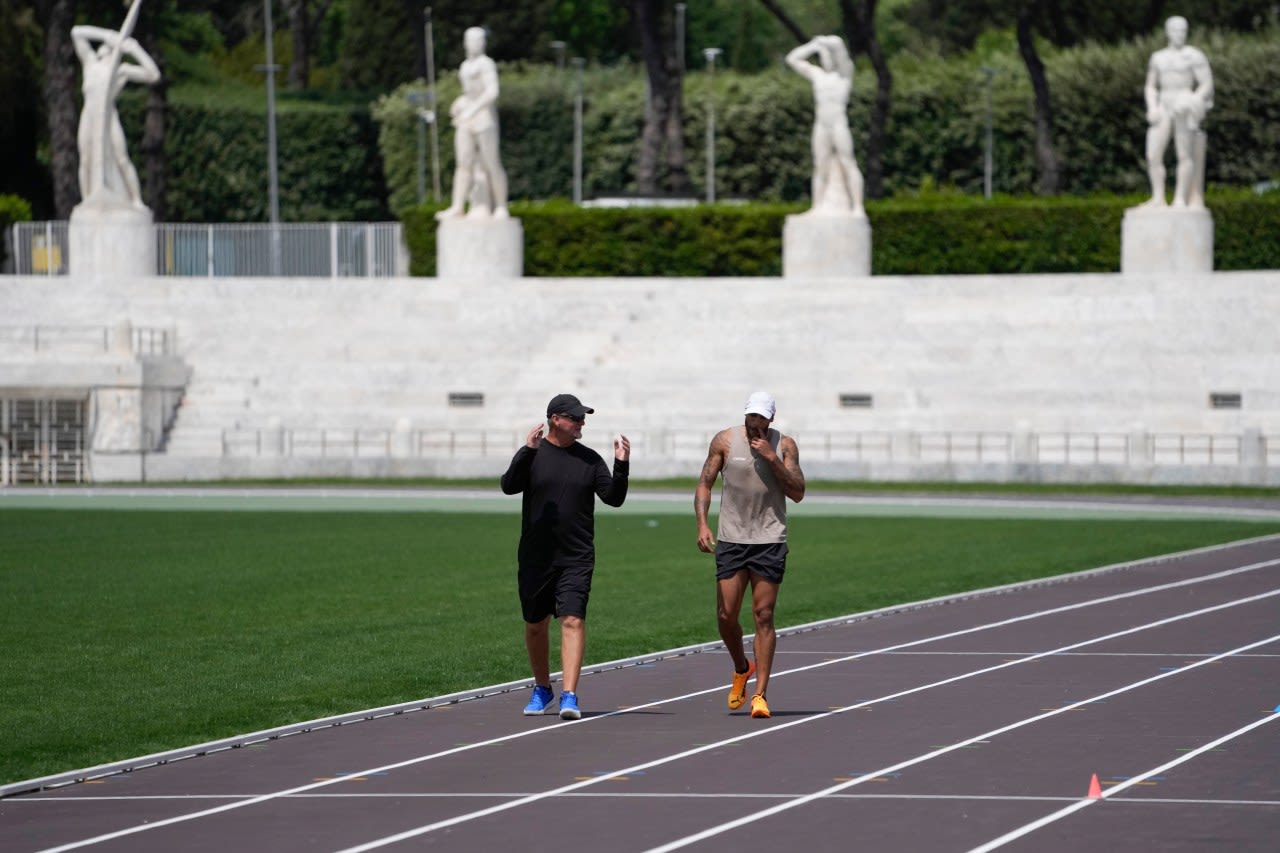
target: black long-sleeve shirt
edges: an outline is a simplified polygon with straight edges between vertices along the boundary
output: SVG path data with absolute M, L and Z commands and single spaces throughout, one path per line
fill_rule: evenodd
M 536 450 L 524 445 L 517 451 L 500 482 L 504 494 L 523 493 L 521 534 L 518 555 L 520 566 L 585 566 L 594 564 L 594 504 L 597 494 L 606 505 L 621 507 L 628 491 L 629 462 L 615 459 L 612 474 L 599 454 L 578 442 L 562 448 L 544 439 Z

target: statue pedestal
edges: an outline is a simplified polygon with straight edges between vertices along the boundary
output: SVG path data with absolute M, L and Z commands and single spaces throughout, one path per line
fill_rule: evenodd
M 866 277 L 871 275 L 871 227 L 866 217 L 849 214 L 810 213 L 786 217 L 783 233 L 783 277 L 788 278 L 837 278 Z
M 437 278 L 518 278 L 523 276 L 523 230 L 521 222 L 514 218 L 498 219 L 490 217 L 458 217 L 440 220 L 436 236 Z
M 109 207 L 80 204 L 72 210 L 69 223 L 68 252 L 69 273 L 74 276 L 156 276 L 156 241 L 152 214 L 148 208 L 131 206 Z
M 1146 206 L 1127 209 L 1123 216 L 1121 242 L 1121 273 L 1192 273 L 1211 272 L 1213 268 L 1214 227 L 1211 213 L 1205 208 Z

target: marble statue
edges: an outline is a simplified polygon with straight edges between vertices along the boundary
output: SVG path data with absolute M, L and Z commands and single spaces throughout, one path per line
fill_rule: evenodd
M 853 141 L 849 126 L 847 112 L 854 73 L 853 62 L 840 36 L 818 36 L 789 52 L 786 57 L 787 64 L 811 82 L 814 91 L 815 117 L 812 134 L 812 147 L 814 160 L 811 213 L 865 215 L 863 204 L 863 177 L 854 158 Z M 818 63 L 810 61 L 815 56 Z
M 88 25 L 73 26 L 71 33 L 74 48 L 83 66 L 83 105 L 78 126 L 79 168 L 79 183 L 83 202 L 104 207 L 143 206 L 137 174 L 129 158 L 124 133 L 115 104 L 116 98 L 129 82 L 151 85 L 160 79 L 160 72 L 154 61 L 128 33 L 141 0 L 135 0 L 121 32 Z
M 1148 206 L 1161 207 L 1166 205 L 1166 172 L 1164 158 L 1171 135 L 1174 141 L 1177 161 L 1173 207 L 1203 208 L 1205 135 L 1200 126 L 1207 112 L 1213 105 L 1214 85 L 1208 60 L 1203 52 L 1186 44 L 1188 25 L 1185 17 L 1175 16 L 1167 19 L 1165 27 L 1169 45 L 1155 52 L 1150 59 L 1144 92 L 1149 127 L 1146 140 L 1146 155 L 1152 194 Z
M 486 33 L 481 27 L 470 27 L 464 33 L 465 58 L 458 70 L 463 93 L 450 106 L 450 117 L 455 130 L 455 150 L 456 164 L 450 206 L 436 215 L 437 219 L 447 219 L 461 216 L 469 203 L 468 217 L 507 218 L 507 176 L 500 162 L 497 102 L 499 87 L 496 63 L 485 54 Z M 484 197 L 488 204 L 478 203 L 477 196 Z

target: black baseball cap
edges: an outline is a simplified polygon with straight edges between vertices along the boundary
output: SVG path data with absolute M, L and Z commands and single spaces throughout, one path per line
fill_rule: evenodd
M 549 401 L 547 408 L 547 417 L 557 414 L 578 417 L 594 413 L 594 409 L 583 405 L 576 396 L 569 394 L 558 394 Z

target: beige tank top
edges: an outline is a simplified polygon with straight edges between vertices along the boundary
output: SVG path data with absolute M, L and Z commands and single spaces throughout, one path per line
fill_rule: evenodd
M 768 463 L 752 454 L 744 425 L 731 430 L 730 449 L 722 471 L 722 490 L 718 522 L 718 539 L 739 544 L 761 544 L 785 542 L 787 534 L 785 496 Z M 769 429 L 768 440 L 777 453 L 782 435 L 776 429 Z

